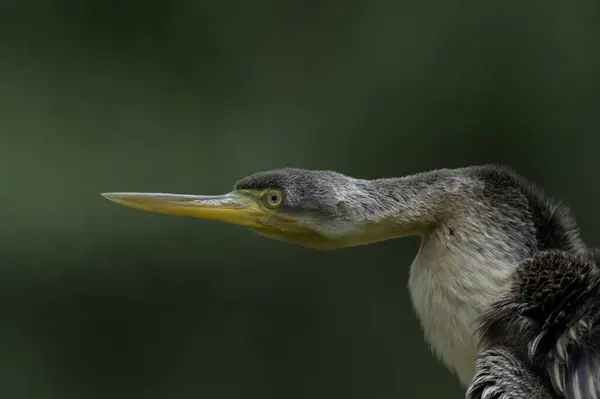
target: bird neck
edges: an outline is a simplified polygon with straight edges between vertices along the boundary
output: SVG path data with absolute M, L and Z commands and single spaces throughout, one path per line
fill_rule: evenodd
M 398 178 L 380 179 L 367 181 L 364 189 L 371 201 L 363 201 L 366 212 L 372 213 L 366 218 L 385 230 L 390 238 L 414 235 L 422 235 L 433 229 L 449 217 L 454 209 L 466 203 L 465 179 L 448 169 L 442 169 Z

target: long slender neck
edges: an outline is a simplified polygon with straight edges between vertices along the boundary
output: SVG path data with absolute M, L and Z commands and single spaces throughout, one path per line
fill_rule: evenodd
M 398 178 L 367 180 L 352 179 L 346 188 L 340 192 L 337 207 L 341 217 L 334 223 L 313 225 L 313 228 L 327 236 L 334 237 L 334 247 L 355 246 L 406 236 L 423 235 L 442 223 L 457 208 L 464 206 L 467 202 L 467 179 L 455 170 L 444 169 Z
M 470 174 L 464 169 L 441 169 L 398 178 L 366 181 L 362 191 L 367 193 L 372 202 L 365 204 L 366 219 L 371 222 L 363 226 L 365 235 L 372 237 L 371 242 L 412 235 L 424 236 L 424 244 L 432 245 L 455 252 L 473 252 L 498 261 L 517 262 L 531 255 L 536 243 L 536 232 L 527 210 L 515 204 L 520 204 L 525 200 L 518 191 L 508 187 L 500 188 L 498 196 L 486 197 L 483 181 Z
M 360 208 L 366 213 L 360 216 L 386 229 L 391 238 L 401 236 L 424 234 L 446 219 L 456 208 L 466 204 L 465 192 L 466 179 L 454 170 L 442 169 L 398 178 L 382 179 L 363 181 L 362 195 L 359 199 L 364 206 Z
M 456 251 L 465 251 L 476 252 L 485 257 L 502 261 L 517 262 L 531 255 L 537 245 L 536 228 L 525 204 L 527 200 L 518 189 L 508 186 L 495 188 L 496 192 L 490 193 L 480 178 L 466 173 L 466 169 L 442 169 L 395 179 L 373 180 L 370 184 L 378 192 L 380 200 L 387 205 L 389 213 L 379 215 L 379 220 L 385 224 L 396 235 L 422 235 L 427 243 L 436 242 L 446 248 L 452 248 Z

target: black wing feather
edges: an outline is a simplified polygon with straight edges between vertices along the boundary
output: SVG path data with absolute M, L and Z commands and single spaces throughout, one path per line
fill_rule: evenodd
M 529 365 L 521 360 L 511 348 L 503 346 L 496 346 L 482 352 L 478 357 L 476 363 L 476 374 L 466 394 L 466 399 L 540 399 L 553 398 L 540 377 L 531 369 Z
M 547 358 L 547 373 L 555 391 L 566 398 L 587 398 L 600 399 L 600 354 L 597 343 L 600 339 L 598 332 L 599 325 L 597 318 L 598 313 L 594 311 L 592 303 L 585 313 L 576 320 L 572 324 L 557 340 L 555 347 L 548 351 Z
M 494 387 L 504 387 L 517 381 L 519 387 L 531 382 L 536 387 L 543 387 L 546 396 L 527 396 L 537 398 L 600 399 L 600 268 L 597 264 L 596 252 L 577 254 L 560 251 L 542 252 L 521 264 L 513 276 L 510 289 L 506 296 L 493 305 L 482 319 L 483 350 L 477 363 L 476 374 L 471 387 L 469 399 L 495 399 L 522 398 L 516 389 L 504 396 L 483 396 L 479 381 L 493 381 Z M 502 353 L 505 359 L 504 368 L 490 367 L 489 353 Z

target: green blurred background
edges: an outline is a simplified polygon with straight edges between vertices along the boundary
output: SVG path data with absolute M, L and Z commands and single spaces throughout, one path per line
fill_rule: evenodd
M 210 222 L 138 212 L 108 202 L 98 195 L 105 191 L 155 191 L 206 194 L 228 192 L 237 179 L 256 171 L 287 166 L 335 170 L 360 178 L 402 175 L 433 168 L 495 162 L 508 164 L 571 204 L 588 244 L 599 244 L 600 196 L 597 151 L 600 141 L 600 9 L 597 1 L 377 1 L 373 0 L 247 1 L 141 1 L 7 0 L 0 2 L 0 310 L 0 397 L 8 399 L 133 398 L 279 398 L 460 398 L 464 393 L 455 380 L 430 354 L 412 310 L 406 287 L 409 267 L 419 240 L 407 239 L 329 252 L 318 252 L 265 239 L 237 227 Z

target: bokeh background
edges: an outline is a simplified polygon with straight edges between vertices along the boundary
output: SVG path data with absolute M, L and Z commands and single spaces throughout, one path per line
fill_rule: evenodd
M 206 194 L 228 192 L 237 179 L 256 171 L 287 166 L 335 170 L 360 178 L 402 175 L 434 168 L 493 162 L 508 164 L 572 205 L 587 243 L 600 244 L 599 176 L 600 114 L 600 9 L 597 1 L 379 1 L 375 0 L 245 1 L 4 0 L 0 4 L 0 395 L 5 399 L 233 398 L 460 398 L 464 393 L 455 380 L 430 354 L 412 310 L 406 287 L 409 267 L 418 247 L 418 239 L 405 239 L 331 252 L 319 252 L 265 239 L 235 226 L 138 212 L 107 202 L 98 193 L 106 191 L 155 191 Z

